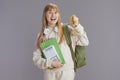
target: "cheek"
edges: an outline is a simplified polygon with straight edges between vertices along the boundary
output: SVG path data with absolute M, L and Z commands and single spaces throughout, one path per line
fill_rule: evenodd
M 49 15 L 50 14 L 46 13 L 46 17 L 49 17 Z
M 59 18 L 59 14 L 56 14 L 56 17 Z
M 46 14 L 46 19 L 49 20 L 50 20 L 50 15 L 48 14 Z

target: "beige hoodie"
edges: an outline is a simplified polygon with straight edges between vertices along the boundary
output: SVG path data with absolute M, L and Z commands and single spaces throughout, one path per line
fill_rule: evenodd
M 62 67 L 58 68 L 49 69 L 48 67 L 52 67 L 51 64 L 52 61 L 42 58 L 42 56 L 40 55 L 42 55 L 39 49 L 36 49 L 33 53 L 33 61 L 36 66 L 41 69 L 44 69 L 45 71 L 49 70 L 56 71 L 63 71 L 69 69 L 74 69 L 74 65 L 71 54 L 70 50 L 66 42 L 64 42 L 59 45 L 59 46 L 61 50 L 63 57 L 65 61 L 65 63 Z M 89 43 L 89 41 L 85 31 L 84 30 L 83 26 L 80 24 L 75 28 L 77 32 L 77 35 L 75 36 L 71 36 L 72 42 L 73 51 L 75 49 L 75 45 L 87 46 Z M 52 32 L 49 34 L 44 35 L 46 36 L 46 39 L 49 35 L 49 38 L 55 38 L 56 37 L 59 42 L 59 38 L 54 31 L 50 31 Z

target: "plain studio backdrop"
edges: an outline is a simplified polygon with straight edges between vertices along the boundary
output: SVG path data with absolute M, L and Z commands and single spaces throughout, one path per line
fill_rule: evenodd
M 56 3 L 59 6 L 61 14 L 62 22 L 69 23 L 69 19 L 70 15 L 75 14 L 81 19 L 81 23 L 84 27 L 89 39 L 90 43 L 88 47 L 86 47 L 86 51 L 87 65 L 79 69 L 77 72 L 75 80 L 120 80 L 120 41 L 120 0 L 0 0 L 0 80 L 43 80 L 43 72 L 35 66 L 32 60 L 32 55 L 35 45 L 36 38 L 38 33 L 39 33 L 42 19 L 42 14 L 44 6 L 50 2 Z

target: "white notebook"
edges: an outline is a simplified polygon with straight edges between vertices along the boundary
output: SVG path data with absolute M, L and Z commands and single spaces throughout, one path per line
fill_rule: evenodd
M 43 52 L 45 56 L 48 60 L 54 60 L 58 59 L 59 60 L 60 59 L 56 50 L 53 45 L 51 45 L 49 46 L 43 50 Z

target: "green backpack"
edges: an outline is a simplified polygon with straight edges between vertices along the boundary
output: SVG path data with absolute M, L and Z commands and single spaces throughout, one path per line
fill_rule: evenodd
M 85 51 L 85 46 L 76 45 L 75 50 L 75 52 L 73 51 L 72 46 L 72 42 L 70 37 L 70 33 L 68 29 L 68 26 L 67 25 L 63 25 L 63 29 L 66 41 L 71 51 L 72 58 L 74 62 L 74 67 L 76 72 L 76 68 L 77 69 L 85 65 L 86 65 Z

